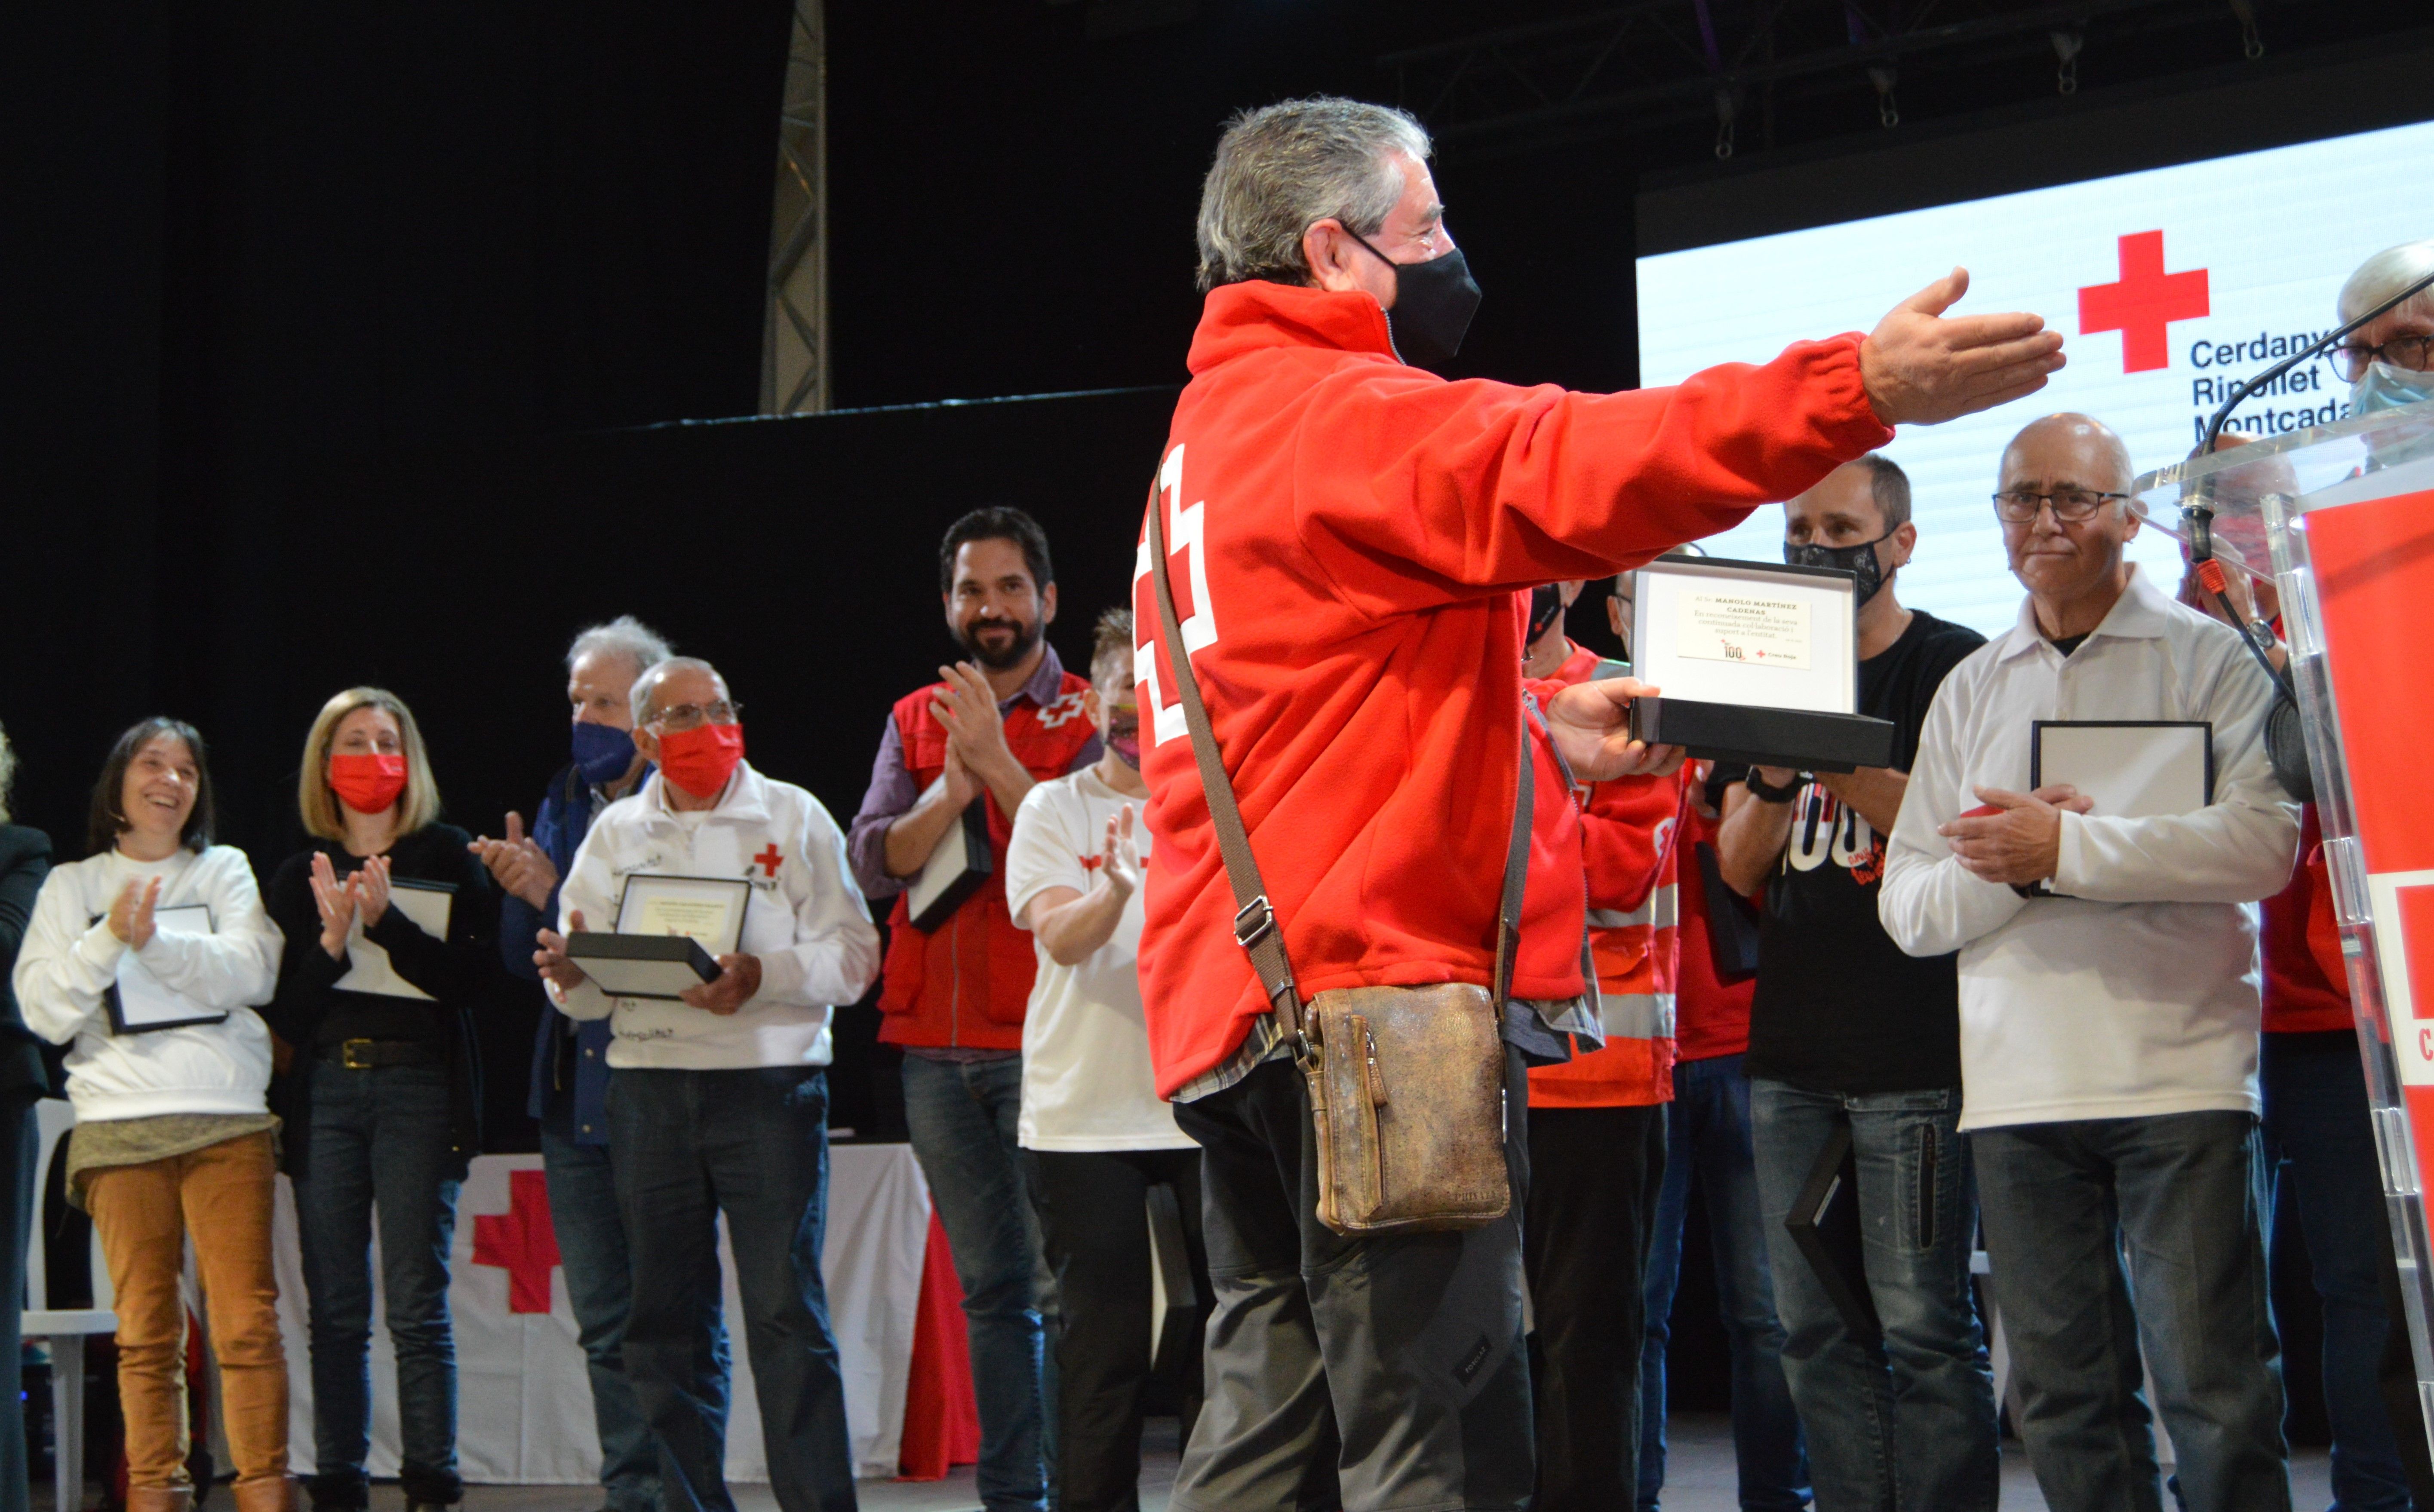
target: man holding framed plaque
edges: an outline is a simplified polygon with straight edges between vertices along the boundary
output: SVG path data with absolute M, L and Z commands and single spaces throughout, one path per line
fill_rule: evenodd
M 623 1348 L 626 1377 L 662 1446 L 661 1504 L 671 1512 L 732 1512 L 723 1475 L 725 1382 L 709 1323 L 718 1311 L 717 1222 L 723 1215 L 735 1259 L 773 1487 L 783 1512 L 855 1505 L 841 1375 L 819 1266 L 827 1164 L 826 1082 L 832 1005 L 858 1000 L 878 973 L 879 941 L 847 861 L 844 834 L 814 795 L 745 764 L 738 709 L 712 666 L 677 656 L 648 668 L 631 691 L 635 749 L 657 769 L 637 792 L 597 815 L 560 889 L 561 927 L 541 932 L 536 963 L 569 1017 L 611 1022 L 610 1157 L 631 1257 L 633 1291 Z M 626 944 L 675 943 L 677 960 Z
M 2065 414 L 2031 422 L 2004 450 L 1995 501 L 2013 570 L 2029 592 L 2018 623 L 1951 671 L 1929 710 L 1889 851 L 1877 910 L 1888 934 L 1914 957 L 1958 951 L 1963 1117 L 1978 1177 L 1993 1287 L 2022 1401 L 2018 1423 L 2048 1503 L 2059 1512 L 2159 1505 L 2149 1411 L 2137 1397 L 2142 1350 L 2177 1456 L 2177 1487 L 2189 1512 L 2288 1505 L 2278 1361 L 2262 1247 L 2255 902 L 2280 892 L 2292 871 L 2298 814 L 2272 776 L 2261 732 L 2274 691 L 2233 630 L 2172 600 L 2129 563 L 2131 461 L 2117 434 L 2087 416 Z M 2214 780 L 2178 794 L 2117 780 L 2124 768 L 2174 769 L 2196 724 Z M 2100 765 L 2065 764 L 2069 750 L 2101 753 Z

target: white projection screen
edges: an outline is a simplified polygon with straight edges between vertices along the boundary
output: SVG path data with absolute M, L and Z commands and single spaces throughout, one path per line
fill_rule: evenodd
M 1637 260 L 1640 381 L 1658 386 L 1722 361 L 1763 361 L 1794 340 L 1870 328 L 1882 313 L 1953 264 L 1968 267 L 1973 283 L 1959 311 L 2032 310 L 2065 335 L 2069 365 L 2044 392 L 1996 411 L 1935 427 L 1905 427 L 1886 450 L 1911 477 L 1920 549 L 1899 581 L 1903 602 L 1993 635 L 2015 620 L 2022 593 L 2007 569 L 1991 501 L 2000 447 L 2022 423 L 2045 412 L 2082 410 L 2119 431 L 2142 472 L 2187 454 L 2204 419 L 2237 383 L 2334 325 L 2339 287 L 2369 253 L 2434 233 L 2434 210 L 2418 191 L 2434 161 L 2434 121 L 1662 253 Z M 2327 363 L 2313 362 L 2237 411 L 2231 428 L 2265 434 L 2339 418 L 2348 393 Z M 1770 507 L 1703 546 L 1713 554 L 1779 560 L 1781 509 Z M 2145 530 L 2131 550 L 2168 587 L 2180 571 L 2175 543 Z

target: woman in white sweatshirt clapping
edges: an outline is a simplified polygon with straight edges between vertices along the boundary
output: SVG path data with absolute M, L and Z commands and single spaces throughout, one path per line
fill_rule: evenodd
M 276 1120 L 265 1100 L 272 1062 L 270 1034 L 253 1009 L 273 995 L 282 946 L 242 851 L 211 843 L 212 800 L 202 739 L 190 725 L 158 717 L 130 727 L 113 747 L 92 800 L 88 858 L 52 871 L 43 885 L 12 977 L 27 1027 L 53 1043 L 67 1044 L 68 1094 L 78 1113 L 67 1160 L 71 1198 L 92 1213 L 116 1295 L 120 1384 L 131 1512 L 187 1512 L 191 1508 L 183 1356 L 185 1323 L 179 1285 L 185 1239 L 194 1240 L 221 1376 L 237 1512 L 289 1512 L 287 1377 L 275 1310 L 271 1228 Z

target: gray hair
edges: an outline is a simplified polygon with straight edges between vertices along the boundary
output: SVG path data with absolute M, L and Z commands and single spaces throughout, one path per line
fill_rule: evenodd
M 630 716 L 635 725 L 642 726 L 655 715 L 651 701 L 660 686 L 669 677 L 681 671 L 696 671 L 708 674 L 718 686 L 721 697 L 730 697 L 725 679 L 710 662 L 696 657 L 670 655 L 662 657 L 649 665 L 635 681 L 629 692 Z
M 2338 313 L 2344 323 L 2397 296 L 2409 285 L 2434 272 L 2434 238 L 2389 247 L 2369 257 L 2347 280 L 2339 295 Z M 2421 292 L 2399 309 L 2403 313 L 2434 318 L 2434 287 Z
M 1224 284 L 1260 279 L 1305 285 L 1311 277 L 1301 240 L 1312 223 L 1333 216 L 1358 235 L 1374 236 L 1401 197 L 1405 185 L 1390 155 L 1399 152 L 1425 162 L 1431 154 L 1430 137 L 1414 117 L 1399 110 L 1335 96 L 1294 99 L 1238 113 L 1228 122 L 1205 180 L 1197 220 L 1198 286 L 1203 292 Z
M 566 664 L 570 671 L 581 658 L 594 653 L 630 657 L 638 673 L 672 657 L 672 646 L 660 635 L 629 614 L 583 629 L 573 639 L 566 654 Z
M 15 754 L 4 728 L 0 728 L 0 824 L 7 824 L 11 816 L 9 805 L 17 763 Z

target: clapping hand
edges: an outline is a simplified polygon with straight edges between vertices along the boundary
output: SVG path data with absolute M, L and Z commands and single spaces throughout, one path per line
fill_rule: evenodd
M 376 856 L 368 858 L 349 881 L 355 894 L 356 910 L 368 930 L 378 926 L 387 910 L 390 897 L 390 864 L 386 857 Z
M 544 909 L 559 879 L 556 867 L 546 853 L 525 835 L 520 814 L 511 810 L 506 817 L 506 838 L 500 841 L 479 836 L 467 848 L 481 859 L 504 892 L 539 909 Z
M 344 960 L 347 957 L 347 941 L 357 914 L 358 897 L 351 880 L 338 879 L 327 852 L 316 852 L 311 864 L 310 881 L 322 924 L 318 943 L 334 960 Z
M 994 692 L 981 670 L 968 662 L 939 668 L 944 688 L 932 694 L 931 710 L 949 733 L 951 752 L 958 754 L 974 779 L 1015 764 Z
M 540 975 L 562 992 L 571 991 L 588 979 L 587 974 L 572 960 L 567 951 L 567 938 L 557 931 L 545 927 L 537 932 L 538 947 L 532 959 Z M 570 932 L 584 932 L 587 927 L 582 910 L 576 909 L 569 916 Z
M 112 936 L 133 949 L 142 950 L 155 935 L 155 911 L 163 887 L 163 879 L 155 875 L 146 883 L 134 879 L 129 880 L 114 900 L 108 915 L 108 926 Z
M 1140 886 L 1141 871 L 1136 837 L 1136 808 L 1127 803 L 1119 815 L 1107 820 L 1098 871 L 1121 896 L 1127 897 Z

